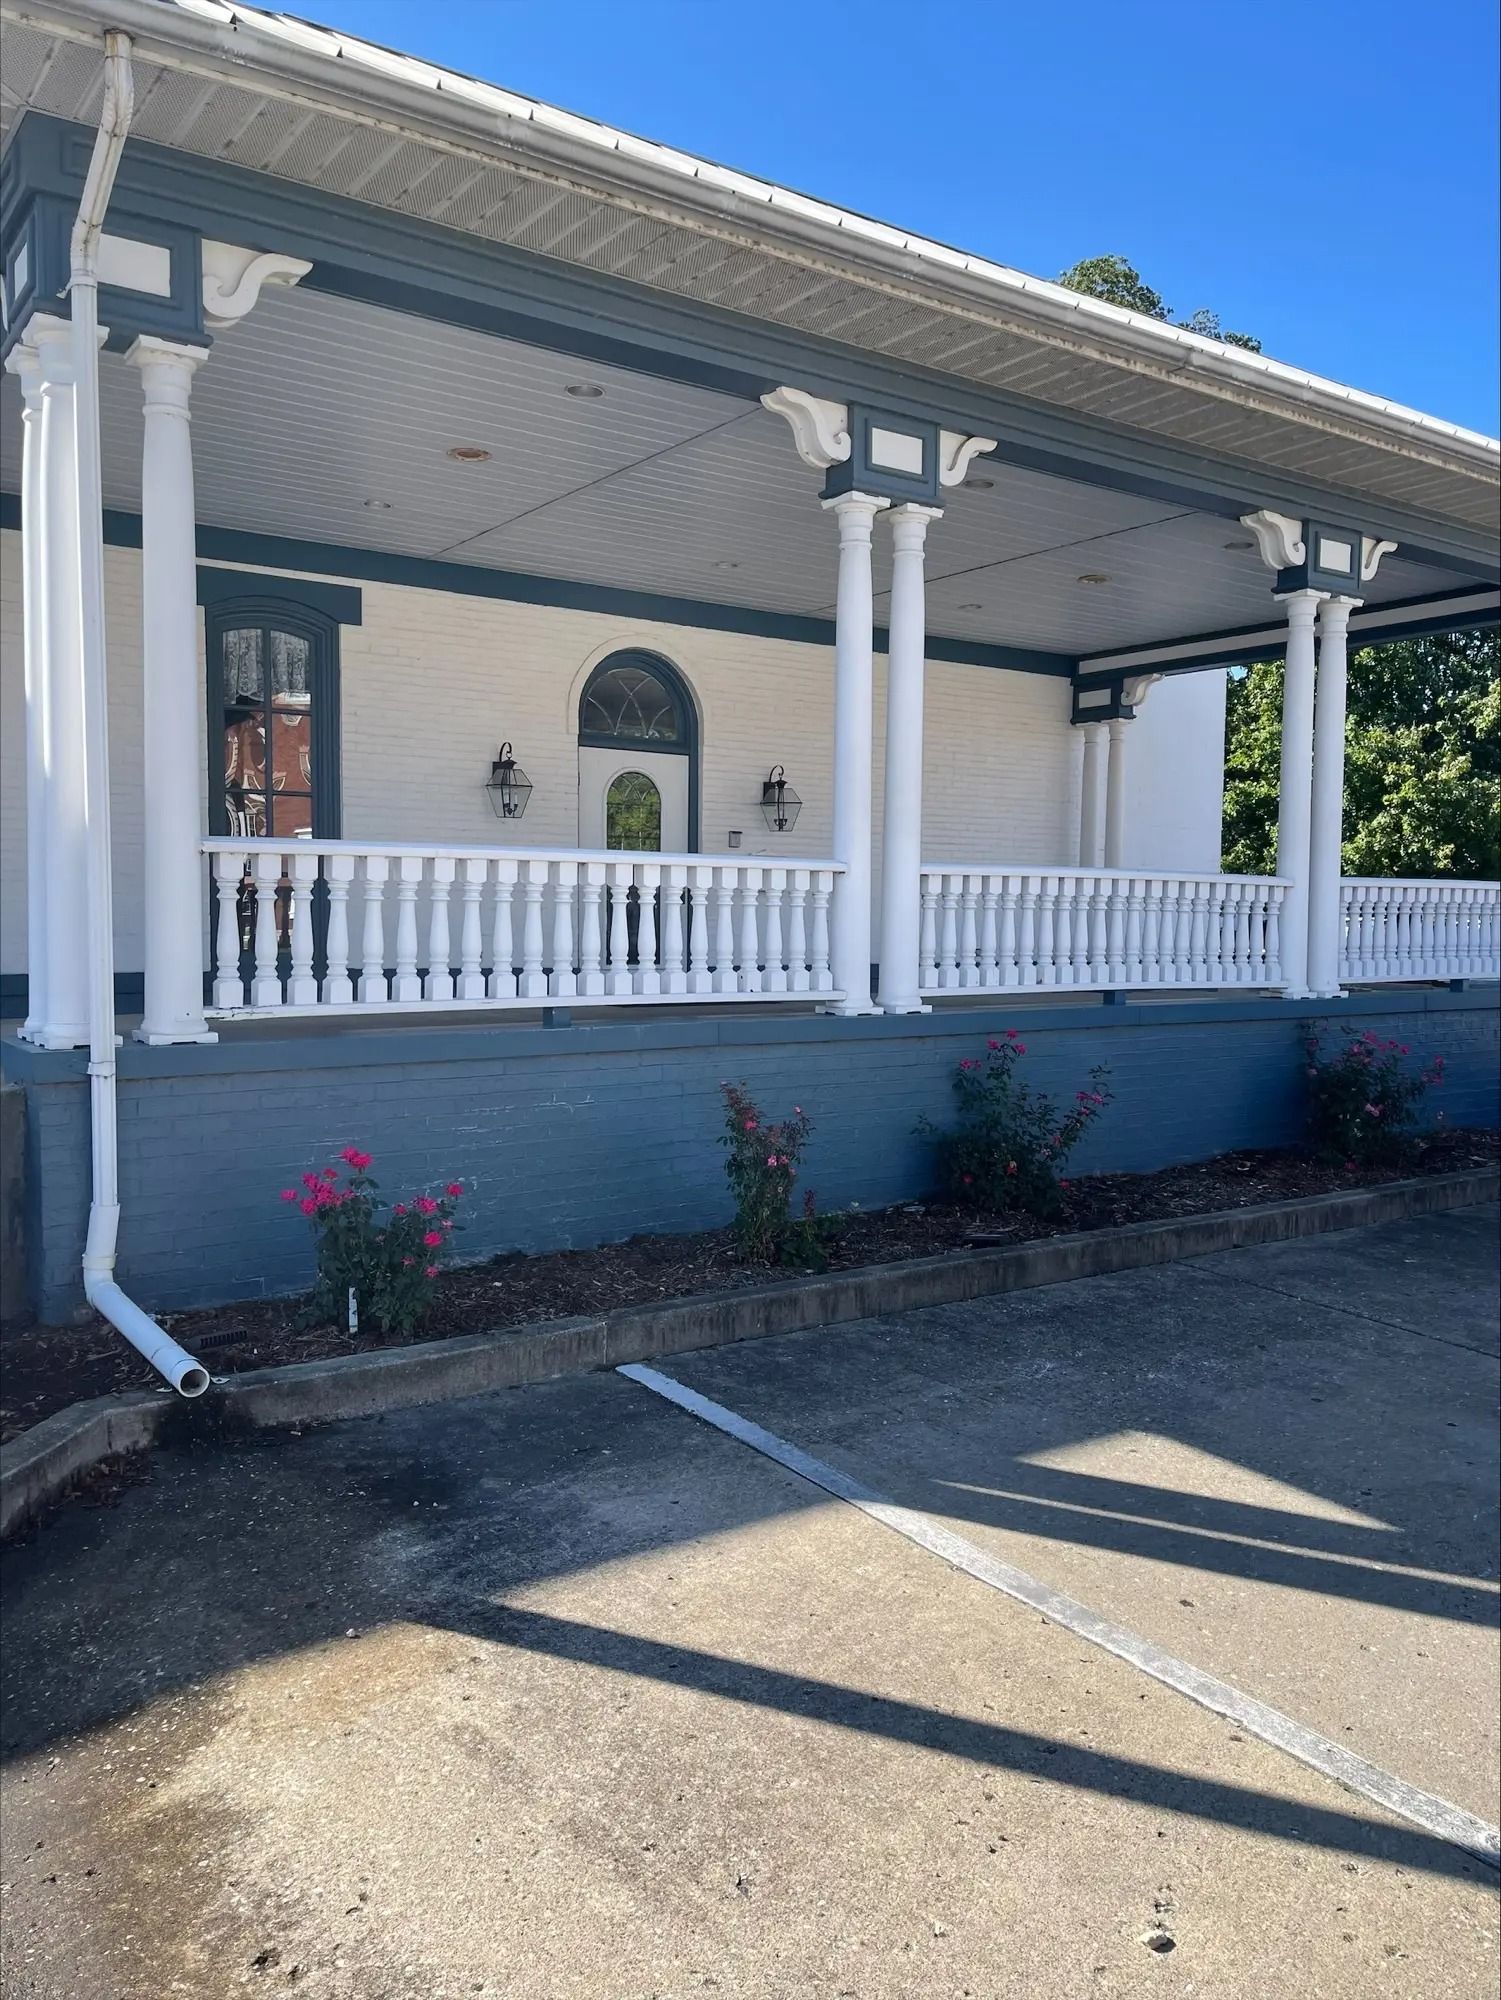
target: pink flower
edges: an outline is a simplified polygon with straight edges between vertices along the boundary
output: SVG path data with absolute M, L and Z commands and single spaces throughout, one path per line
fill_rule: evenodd
M 1060 1179 L 1059 1184 L 1060 1188 L 1068 1188 L 1071 1184 L 1068 1179 Z
M 421 1196 L 416 1201 L 414 1205 L 417 1212 L 425 1217 L 437 1213 L 438 1203 L 429 1196 Z
M 280 1198 L 283 1202 L 290 1203 L 298 1200 L 295 1188 L 286 1188 L 280 1191 Z
M 744 1129 L 749 1132 L 758 1129 L 758 1122 L 753 1118 L 749 1118 L 744 1121 Z
M 963 1059 L 960 1063 L 960 1069 L 964 1071 L 971 1071 L 978 1067 L 978 1062 L 974 1059 Z
M 1014 1160 L 1007 1163 L 1006 1174 L 1009 1176 L 1015 1176 L 1018 1171 L 1017 1163 Z
M 768 1167 L 773 1168 L 777 1167 L 779 1163 L 778 1156 L 774 1154 L 767 1155 L 766 1163 Z
M 1015 1029 L 1008 1029 L 1005 1032 L 1006 1038 L 1015 1041 L 1018 1033 Z
M 1410 1053 L 1410 1049 L 1408 1045 L 1401 1045 L 1399 1052 L 1404 1056 Z
M 396 1204 L 393 1208 L 392 1214 L 397 1217 L 404 1216 L 407 1212 L 406 1204 Z
M 1026 1053 L 1026 1046 L 1019 1041 L 1014 1044 L 1016 1054 L 1023 1055 Z
M 447 1184 L 445 1192 L 451 1198 L 457 1199 L 464 1193 L 463 1183 L 455 1181 Z
M 425 1266 L 424 1276 L 429 1279 L 436 1278 L 439 1274 L 439 1267 L 435 1265 Z
M 305 1197 L 298 1203 L 304 1215 L 310 1217 L 316 1213 L 318 1205 L 311 1197 Z
M 415 1260 L 411 1257 L 405 1257 L 403 1260 L 403 1268 L 408 1268 L 412 1266 Z
M 322 1178 L 326 1182 L 335 1182 L 338 1178 L 338 1174 L 336 1169 L 331 1166 L 323 1170 Z
M 1374 1118 L 1378 1118 L 1382 1116 L 1382 1108 L 1373 1103 L 1367 1102 L 1364 1107 L 1365 1114 Z
M 990 1037 L 987 1041 L 987 1048 L 992 1051 L 997 1051 L 1002 1047 L 1002 1043 L 998 1040 Z
M 301 1183 L 306 1188 L 311 1189 L 319 1186 L 319 1176 L 311 1172 L 305 1172 L 301 1177 Z
M 441 1246 L 444 1239 L 441 1231 L 432 1230 L 425 1233 L 422 1239 L 423 1245 L 429 1248 L 436 1248 Z

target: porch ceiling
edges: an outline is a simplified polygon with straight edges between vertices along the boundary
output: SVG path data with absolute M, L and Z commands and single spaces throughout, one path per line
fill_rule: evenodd
M 266 294 L 246 322 L 219 338 L 192 391 L 199 521 L 218 527 L 556 577 L 770 611 L 830 615 L 836 534 L 818 502 L 818 478 L 798 461 L 786 426 L 755 403 L 301 288 Z M 946 496 L 946 517 L 929 539 L 930 627 L 943 636 L 1078 655 L 1266 623 L 1271 579 L 1234 521 L 1010 466 L 992 457 L 975 461 L 970 484 Z M 141 395 L 137 374 L 120 355 L 102 360 L 104 504 L 131 512 L 140 508 Z M 1455 588 L 1454 574 L 1397 559 L 1388 559 L 1367 600 L 1385 603 Z M 8 377 L 0 484 L 19 489 L 18 391 Z M 877 534 L 878 615 L 884 617 L 890 536 Z M 447 450 L 470 443 L 491 452 L 483 464 L 455 463 Z M 581 382 L 603 389 L 598 399 L 568 395 Z

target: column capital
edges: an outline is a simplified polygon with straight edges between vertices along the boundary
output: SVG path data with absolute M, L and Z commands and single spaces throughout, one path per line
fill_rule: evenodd
M 876 514 L 888 508 L 891 503 L 887 498 L 857 491 L 851 491 L 820 501 L 821 508 L 834 511 L 838 517 L 841 540 L 870 538 Z
M 32 313 L 26 322 L 5 364 L 6 369 L 21 376 L 23 391 L 28 388 L 27 377 L 33 374 L 37 394 L 49 387 L 70 387 L 74 382 L 73 329 L 71 320 L 51 313 Z M 108 328 L 100 327 L 97 333 L 98 345 L 102 348 L 108 336 Z
M 1107 720 L 1106 726 L 1110 739 L 1116 742 L 1123 740 L 1126 731 L 1132 718 L 1126 717 L 1113 717 Z
M 892 527 L 894 552 L 899 553 L 922 553 L 929 524 L 942 517 L 943 508 L 904 503 L 891 507 L 889 515 Z
M 208 358 L 210 350 L 205 346 L 175 341 L 158 335 L 142 334 L 137 336 L 126 352 L 127 361 L 141 369 L 160 364 L 182 367 L 189 375 Z
M 1320 635 L 1343 634 L 1347 629 L 1351 613 L 1363 603 L 1363 599 L 1342 595 L 1331 595 L 1323 600 L 1319 607 L 1318 621 Z
M 1289 625 L 1297 627 L 1312 627 L 1319 607 L 1328 597 L 1329 593 L 1310 588 L 1303 588 L 1289 593 L 1274 593 L 1274 601 L 1285 606 Z

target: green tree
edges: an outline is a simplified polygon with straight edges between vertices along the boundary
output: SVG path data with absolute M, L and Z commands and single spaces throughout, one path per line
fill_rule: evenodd
M 1061 274 L 1057 282 L 1073 290 L 1166 323 L 1172 323 L 1202 336 L 1259 353 L 1261 342 L 1253 335 L 1222 329 L 1218 315 L 1201 307 L 1184 320 L 1172 321 L 1171 308 L 1126 259 L 1112 254 L 1085 259 Z
M 1501 637 L 1494 629 L 1466 631 L 1392 643 L 1351 654 L 1347 709 L 1343 865 L 1346 875 L 1491 880 L 1501 874 Z M 1224 866 L 1231 872 L 1267 873 L 1274 868 L 1281 732 L 1282 667 L 1274 661 L 1233 673 L 1228 690 L 1225 769 Z

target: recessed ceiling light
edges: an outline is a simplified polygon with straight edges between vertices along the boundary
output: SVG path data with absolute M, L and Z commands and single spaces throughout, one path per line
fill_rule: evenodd
M 1249 551 L 1255 547 L 1255 543 L 1251 539 L 1227 541 L 1223 545 L 1225 550 L 1234 552 Z
M 1096 586 L 1110 584 L 1111 578 L 1108 574 L 1097 572 L 1087 572 L 1079 575 L 1076 580 L 1081 584 Z
M 463 463 L 478 463 L 488 461 L 492 455 L 489 449 L 476 445 L 456 445 L 447 449 L 447 456 L 452 460 Z
M 390 511 L 392 503 L 386 500 L 375 498 L 366 498 L 362 504 L 365 509 L 373 511 Z
M 995 483 L 994 479 L 976 475 L 972 475 L 964 480 L 964 487 L 975 490 L 993 490 Z
M 735 571 L 741 566 L 737 561 L 725 559 L 716 561 L 713 566 L 716 570 L 725 571 Z
M 565 393 L 575 398 L 589 400 L 600 399 L 606 394 L 602 386 L 593 383 L 583 382 L 566 385 Z
M 968 602 L 957 605 L 957 609 L 961 611 L 978 611 L 984 608 L 980 602 Z

